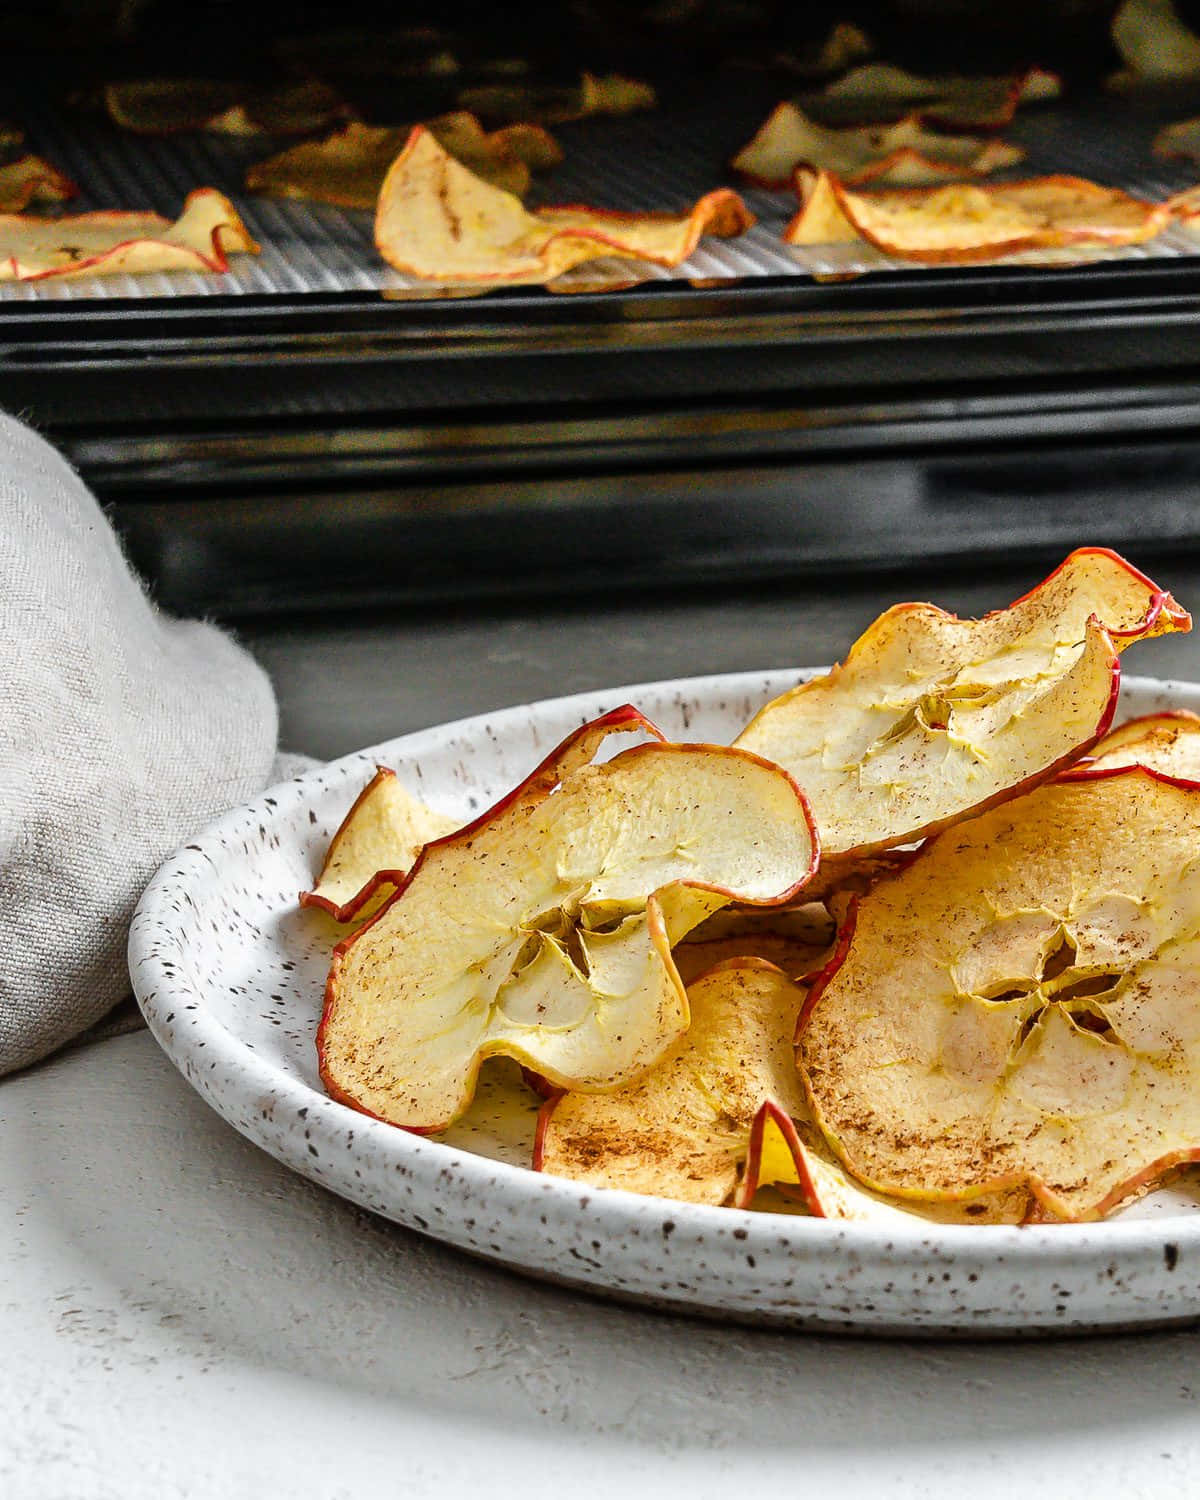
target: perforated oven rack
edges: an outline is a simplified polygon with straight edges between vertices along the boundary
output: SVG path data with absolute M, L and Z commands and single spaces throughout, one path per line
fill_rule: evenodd
M 96 116 L 51 114 L 34 98 L 23 111 L 30 143 L 81 183 L 80 208 L 145 207 L 175 214 L 190 188 L 210 184 L 233 196 L 264 253 L 236 259 L 229 274 L 120 277 L 0 287 L 0 404 L 28 415 L 62 446 L 104 496 L 162 597 L 176 607 L 238 612 L 488 593 L 792 575 L 799 570 L 888 567 L 917 555 L 953 561 L 1054 550 L 1083 536 L 1147 549 L 1192 547 L 1200 536 L 1195 478 L 1200 475 L 1200 238 L 1183 229 L 1092 263 L 935 269 L 891 262 L 874 252 L 790 251 L 778 236 L 794 207 L 785 194 L 747 193 L 760 222 L 738 241 L 707 240 L 684 266 L 614 290 L 595 290 L 609 274 L 628 284 L 629 265 L 597 266 L 593 283 L 571 296 L 537 288 L 448 297 L 383 267 L 372 247 L 370 215 L 245 195 L 243 171 L 276 143 L 199 135 L 157 139 L 126 136 Z M 536 189 L 544 201 L 588 201 L 623 209 L 679 207 L 725 179 L 723 166 L 774 101 L 749 75 L 719 99 L 682 99 L 653 114 L 560 127 L 567 159 Z M 1020 115 L 1006 134 L 1029 152 L 1020 173 L 1073 172 L 1155 199 L 1200 180 L 1200 167 L 1156 161 L 1149 144 L 1160 123 L 1200 111 L 1200 92 L 1177 91 L 1140 103 L 1090 96 Z

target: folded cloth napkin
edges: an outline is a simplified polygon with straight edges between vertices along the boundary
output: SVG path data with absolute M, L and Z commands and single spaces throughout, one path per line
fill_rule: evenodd
M 90 1027 L 129 992 L 124 946 L 134 904 L 158 864 L 206 822 L 261 790 L 272 778 L 277 732 L 276 704 L 269 680 L 243 648 L 210 624 L 172 619 L 156 609 L 133 574 L 97 501 L 61 456 L 40 437 L 16 421 L 0 415 L 0 1074 L 32 1063 Z

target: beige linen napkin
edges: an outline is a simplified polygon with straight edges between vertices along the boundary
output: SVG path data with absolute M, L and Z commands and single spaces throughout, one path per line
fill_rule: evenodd
M 261 790 L 272 778 L 278 724 L 273 691 L 264 673 L 241 647 L 211 624 L 173 619 L 155 609 L 131 571 L 97 502 L 66 462 L 41 438 L 11 418 L 0 416 L 0 1074 L 27 1065 L 86 1030 L 129 992 L 124 949 L 133 906 L 157 864 L 206 822 Z

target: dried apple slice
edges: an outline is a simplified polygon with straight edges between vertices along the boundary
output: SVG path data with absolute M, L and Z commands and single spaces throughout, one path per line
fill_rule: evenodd
M 596 115 L 622 116 L 655 108 L 657 104 L 656 90 L 648 84 L 617 74 L 598 76 L 584 72 L 574 88 L 550 88 L 511 83 L 484 85 L 461 90 L 457 102 L 463 108 L 497 123 L 534 122 L 544 124 L 565 123 Z
M 1099 742 L 1092 753 L 1090 764 L 1099 768 L 1139 764 L 1178 779 L 1200 781 L 1200 716 L 1184 710 L 1174 710 L 1129 720 Z
M 943 182 L 949 177 L 980 176 L 1024 160 L 1025 150 L 994 140 L 929 131 L 913 113 L 890 125 L 841 128 L 827 128 L 808 118 L 794 103 L 786 102 L 778 105 L 748 144 L 733 159 L 731 168 L 752 183 L 769 188 L 787 188 L 798 164 L 828 170 L 850 186 L 860 182 L 895 183 L 898 178 L 906 185 Z
M 812 989 L 800 1030 L 798 1055 L 814 1114 L 830 1145 L 854 1175 L 878 1190 L 924 1200 L 962 1198 L 1027 1185 L 1047 1212 L 1070 1221 L 1100 1217 L 1174 1167 L 1200 1155 L 1200 786 L 1135 766 L 1073 772 L 936 839 L 908 868 L 861 899 L 843 937 L 843 956 Z
M 835 175 L 799 169 L 795 175 L 800 211 L 783 232 L 784 242 L 796 245 L 862 240 L 893 256 L 928 263 L 970 263 L 1030 250 L 1091 245 L 1118 246 L 1145 242 L 1160 233 L 1172 220 L 1171 204 L 1155 204 L 1080 178 L 1057 176 L 1000 184 L 963 184 L 933 188 L 896 189 L 867 193 L 850 191 Z
M 375 230 L 376 245 L 385 260 L 400 271 L 448 283 L 479 282 L 512 284 L 545 282 L 588 260 L 612 255 L 674 267 L 688 257 L 704 234 L 735 236 L 755 222 L 740 198 L 727 189 L 710 193 L 684 215 L 622 214 L 582 207 L 545 208 L 531 214 L 515 196 L 482 182 L 444 150 L 427 130 L 417 126 L 390 169 L 379 196 Z
M 925 1222 L 952 1224 L 1019 1224 L 1027 1221 L 1032 1207 L 1029 1193 L 1022 1189 L 1009 1190 L 961 1202 L 930 1203 L 896 1202 L 857 1183 L 830 1153 L 808 1120 L 807 1107 L 799 1124 L 776 1103 L 767 1100 L 757 1112 L 751 1130 L 745 1168 L 733 1200 L 734 1207 L 751 1208 L 758 1193 L 767 1186 L 804 1205 L 812 1216 L 896 1226 Z
M 1118 91 L 1124 91 L 1144 81 L 1180 81 L 1200 77 L 1200 40 L 1180 18 L 1171 0 L 1125 0 L 1113 20 L 1112 37 L 1126 67 L 1108 79 L 1108 87 Z
M 747 1150 L 753 1119 L 764 1099 L 780 1100 L 783 1110 L 806 1108 L 793 1059 L 791 1039 L 804 994 L 779 968 L 757 959 L 734 959 L 697 978 L 687 989 L 692 1021 L 686 1033 L 643 1079 L 609 1094 L 570 1092 L 547 1101 L 540 1114 L 533 1165 L 536 1170 L 606 1187 L 712 1205 L 725 1203 L 734 1191 Z
M 300 905 L 322 908 L 341 923 L 366 916 L 373 901 L 399 887 L 424 845 L 453 831 L 461 821 L 433 809 L 415 797 L 391 769 L 379 766 L 334 834 L 314 889 L 300 894 Z
M 534 1157 L 534 1169 L 595 1185 L 697 1203 L 749 1207 L 759 1189 L 773 1184 L 796 1185 L 809 1212 L 836 1218 L 914 1218 L 904 1208 L 891 1208 L 850 1181 L 812 1128 L 793 1058 L 792 1038 L 806 992 L 773 963 L 752 957 L 735 957 L 696 977 L 687 989 L 692 1022 L 685 1034 L 643 1078 L 612 1093 L 570 1092 L 550 1098 L 540 1111 Z M 990 1199 L 969 1215 L 956 1207 L 938 1211 L 944 1219 L 969 1222 L 1020 1222 L 1029 1196 L 1018 1192 Z
M 0 213 L 20 213 L 32 202 L 62 202 L 77 196 L 79 192 L 77 185 L 45 160 L 34 155 L 27 154 L 0 167 Z
M 1108 549 L 1086 548 L 1074 552 L 1043 583 L 1012 605 L 978 620 L 963 620 L 923 602 L 897 605 L 880 616 L 857 641 L 841 666 L 774 699 L 734 742 L 786 767 L 806 790 L 820 833 L 823 855 L 872 852 L 907 843 L 1011 796 L 1060 770 L 1093 746 L 1111 725 L 1119 679 L 1118 653 L 1135 640 L 1190 627 L 1190 618 L 1166 592 Z
M 248 169 L 245 183 L 249 190 L 352 208 L 373 209 L 390 166 L 406 145 L 413 126 L 379 127 L 353 122 L 322 141 L 300 143 Z M 461 111 L 425 121 L 425 128 L 445 150 L 482 180 L 522 197 L 531 184 L 531 169 L 550 168 L 562 160 L 562 151 L 553 137 L 539 126 L 521 125 L 486 133 L 475 116 Z
M 424 1132 L 445 1128 L 467 1108 L 483 1058 L 509 1055 L 557 1087 L 616 1088 L 646 1070 L 688 1026 L 688 1005 L 669 951 L 687 931 L 732 899 L 768 904 L 790 900 L 815 866 L 815 849 L 806 801 L 787 773 L 755 756 L 723 747 L 670 745 L 637 711 L 626 707 L 576 732 L 523 785 L 468 827 L 425 846 L 400 892 L 335 952 L 317 1044 L 322 1078 L 333 1096 L 392 1123 Z M 655 738 L 600 764 L 586 764 L 606 736 L 634 730 Z
M 1010 123 L 1020 105 L 1055 99 L 1061 92 L 1061 80 L 1055 75 L 1036 68 L 1015 75 L 999 77 L 944 77 L 922 78 L 892 64 L 870 63 L 855 68 L 808 100 L 809 110 L 831 123 L 859 123 L 893 119 L 915 110 L 923 121 L 950 129 L 997 128 Z
M 265 88 L 234 80 L 160 78 L 127 81 L 105 85 L 103 96 L 110 118 L 119 126 L 137 134 L 167 134 L 202 130 L 235 135 L 297 135 L 326 129 L 349 113 L 344 100 L 329 86 L 313 78 Z
M 218 272 L 229 270 L 228 254 L 236 252 L 256 254 L 260 251 L 228 199 L 214 189 L 202 188 L 189 194 L 180 217 L 175 223 L 157 214 L 137 212 L 99 212 L 52 218 L 0 214 L 0 280 L 36 281 L 48 278 L 180 270 Z

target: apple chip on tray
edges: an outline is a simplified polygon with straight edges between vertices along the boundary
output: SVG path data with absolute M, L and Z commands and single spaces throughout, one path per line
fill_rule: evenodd
M 53 203 L 67 201 L 79 195 L 79 190 L 76 184 L 48 162 L 38 156 L 28 154 L 0 166 L 0 213 L 18 214 L 32 203 Z
M 248 169 L 245 184 L 251 191 L 324 202 L 347 208 L 374 209 L 389 167 L 407 144 L 413 126 L 383 127 L 352 122 L 323 140 L 298 144 Z M 538 125 L 519 124 L 486 133 L 475 116 L 463 111 L 429 119 L 423 126 L 437 143 L 481 180 L 521 197 L 529 190 L 532 170 L 549 168 L 561 162 L 563 152 L 552 136 Z
M 1133 766 L 1077 770 L 941 835 L 903 871 L 860 899 L 842 934 L 842 956 L 810 991 L 798 1037 L 798 1055 L 811 1107 L 826 1140 L 852 1174 L 878 1190 L 922 1201 L 959 1201 L 1005 1189 L 1028 1188 L 1048 1215 L 1075 1221 L 1099 1218 L 1200 1154 L 1200 785 Z
M 274 86 L 257 86 L 241 81 L 177 78 L 156 78 L 110 83 L 103 88 L 104 105 L 114 123 L 130 132 L 153 135 L 200 131 L 234 135 L 299 135 L 326 129 L 350 113 L 345 101 L 327 85 L 315 79 L 288 82 Z
M 1032 250 L 1124 246 L 1149 241 L 1170 224 L 1175 211 L 1170 203 L 1151 203 L 1077 177 L 1053 176 L 999 184 L 966 183 L 950 186 L 864 192 L 851 190 L 833 174 L 800 168 L 795 177 L 800 210 L 784 231 L 784 242 L 799 246 L 860 241 L 898 258 L 934 264 L 968 264 Z
M 1113 20 L 1112 38 L 1125 66 L 1107 80 L 1108 86 L 1119 93 L 1145 82 L 1164 83 L 1200 79 L 1200 38 L 1183 22 L 1171 0 L 1124 0 Z
M 687 989 L 692 1025 L 648 1074 L 621 1089 L 605 1093 L 574 1091 L 550 1098 L 541 1109 L 534 1155 L 534 1169 L 594 1185 L 712 1205 L 731 1202 L 748 1207 L 758 1189 L 779 1184 L 795 1188 L 811 1214 L 840 1218 L 909 1217 L 902 1208 L 891 1208 L 851 1182 L 812 1128 L 794 1060 L 792 1038 L 806 992 L 773 964 L 754 958 L 734 958 L 697 977 Z M 1027 1209 L 1023 1194 L 1000 1195 L 966 1220 L 1019 1222 Z M 965 1217 L 953 1207 L 945 1218 Z
M 948 129 L 998 129 L 1010 123 L 1020 105 L 1049 101 L 1061 95 L 1061 82 L 1056 75 L 1037 68 L 1002 77 L 920 77 L 892 64 L 867 62 L 804 100 L 807 112 L 827 124 L 864 124 L 896 119 L 915 111 L 923 123 Z
M 1088 547 L 1075 552 L 1041 584 L 1007 609 L 966 621 L 927 603 L 898 604 L 880 616 L 854 644 L 843 664 L 771 701 L 734 742 L 789 769 L 810 800 L 824 856 L 868 853 L 911 842 L 1028 788 L 1078 759 L 1106 733 L 1112 721 L 1119 681 L 1119 652 L 1136 640 L 1191 627 L 1190 617 L 1168 594 L 1110 550 Z
M 651 85 L 616 74 L 598 76 L 584 71 L 577 86 L 566 88 L 550 88 L 513 82 L 483 85 L 464 89 L 458 95 L 459 106 L 497 124 L 529 121 L 544 124 L 565 123 L 597 115 L 621 116 L 656 108 L 657 94 Z
M 0 280 L 40 281 L 47 278 L 169 271 L 223 272 L 229 269 L 228 255 L 235 252 L 257 254 L 259 249 L 228 199 L 214 189 L 200 188 L 189 194 L 179 219 L 173 222 L 155 213 L 106 211 L 49 218 L 0 213 Z
M 1155 155 L 1164 159 L 1200 162 L 1200 117 L 1192 117 L 1164 127 L 1154 136 L 1152 148 Z
M 557 1088 L 615 1089 L 649 1068 L 688 1027 L 689 1007 L 670 950 L 689 930 L 732 900 L 769 905 L 791 901 L 815 868 L 816 852 L 806 800 L 787 773 L 747 752 L 726 747 L 668 744 L 643 716 L 625 707 L 576 731 L 521 786 L 467 827 L 426 845 L 402 886 L 382 910 L 335 950 L 317 1042 L 322 1080 L 333 1097 L 393 1124 L 424 1133 L 445 1129 L 469 1106 L 481 1063 L 490 1055 L 510 1056 Z M 635 732 L 652 738 L 602 763 L 588 764 L 608 735 Z
M 398 270 L 442 283 L 541 284 L 589 260 L 612 256 L 674 267 L 687 259 L 705 233 L 729 238 L 742 233 L 755 221 L 738 195 L 725 188 L 709 193 L 684 214 L 620 213 L 585 207 L 555 207 L 529 212 L 516 196 L 483 182 L 451 156 L 424 127 L 416 127 L 386 176 L 377 204 L 375 239 L 382 258 Z
M 955 178 L 982 176 L 1014 165 L 1024 159 L 1025 150 L 998 140 L 930 131 L 916 114 L 909 114 L 893 124 L 836 128 L 819 125 L 789 101 L 777 106 L 750 142 L 733 158 L 731 169 L 758 187 L 785 188 L 792 182 L 795 169 L 801 165 L 833 173 L 846 185 L 870 183 L 895 186 L 918 186 L 941 183 Z

